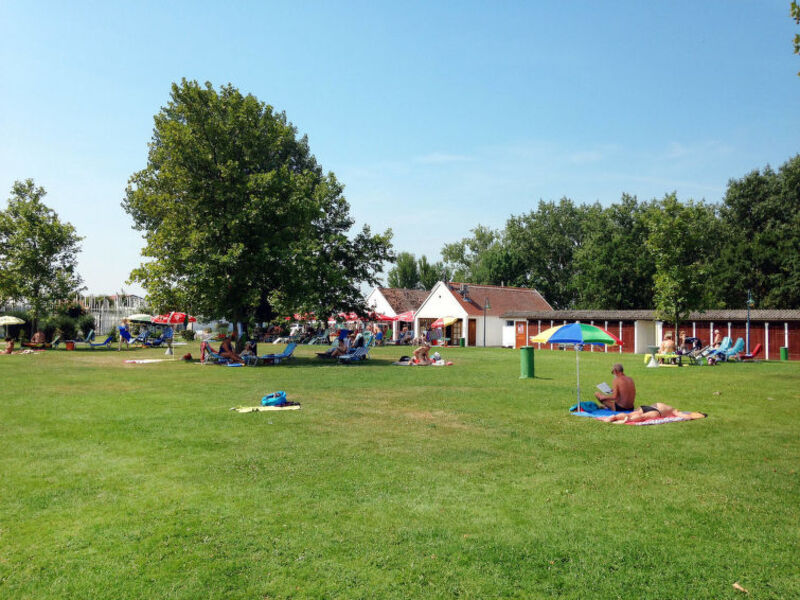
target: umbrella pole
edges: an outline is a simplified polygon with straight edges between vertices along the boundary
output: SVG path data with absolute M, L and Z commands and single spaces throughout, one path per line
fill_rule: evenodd
M 580 354 L 579 345 L 575 345 L 576 351 L 576 361 L 577 383 L 577 395 L 578 411 L 583 413 L 580 401 L 580 379 L 579 362 L 579 358 Z

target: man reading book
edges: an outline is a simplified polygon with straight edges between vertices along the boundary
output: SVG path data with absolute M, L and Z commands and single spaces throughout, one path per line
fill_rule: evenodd
M 611 393 L 609 394 L 604 394 L 600 392 L 595 392 L 595 397 L 599 401 L 607 408 L 614 411 L 626 411 L 633 410 L 635 401 L 636 391 L 635 385 L 632 379 L 624 374 L 623 367 L 619 362 L 613 365 L 611 372 L 614 376 Z

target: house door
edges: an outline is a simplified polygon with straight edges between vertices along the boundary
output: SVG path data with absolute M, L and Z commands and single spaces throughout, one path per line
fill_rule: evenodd
M 472 347 L 476 346 L 476 319 L 468 319 L 468 346 Z
M 515 321 L 515 347 L 518 348 L 528 345 L 527 340 L 527 321 Z

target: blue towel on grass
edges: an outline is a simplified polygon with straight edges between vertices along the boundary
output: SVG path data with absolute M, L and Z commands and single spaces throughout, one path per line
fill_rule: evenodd
M 583 412 L 577 411 L 577 405 L 574 405 L 575 410 L 570 409 L 571 415 L 578 416 L 596 418 L 608 416 L 612 416 L 616 414 L 633 412 L 631 411 L 613 411 L 606 408 L 602 408 L 595 406 L 594 410 L 586 410 L 585 406 Z M 581 403 L 582 405 L 588 403 Z

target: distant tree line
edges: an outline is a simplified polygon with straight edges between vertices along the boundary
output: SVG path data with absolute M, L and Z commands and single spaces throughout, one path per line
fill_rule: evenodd
M 690 310 L 708 308 L 744 308 L 749 289 L 758 308 L 797 308 L 800 304 L 800 154 L 775 171 L 768 167 L 729 181 L 722 203 L 679 201 L 675 193 L 644 202 L 624 193 L 620 201 L 604 208 L 601 204 L 579 205 L 568 199 L 540 203 L 534 211 L 509 217 L 504 228 L 497 230 L 478 225 L 467 238 L 443 246 L 444 265 L 437 265 L 435 272 L 452 274 L 452 279 L 480 284 L 502 284 L 535 288 L 556 308 L 630 309 L 655 308 L 668 320 L 675 322 Z M 404 272 L 418 268 L 411 255 L 390 272 L 389 285 L 405 283 Z

